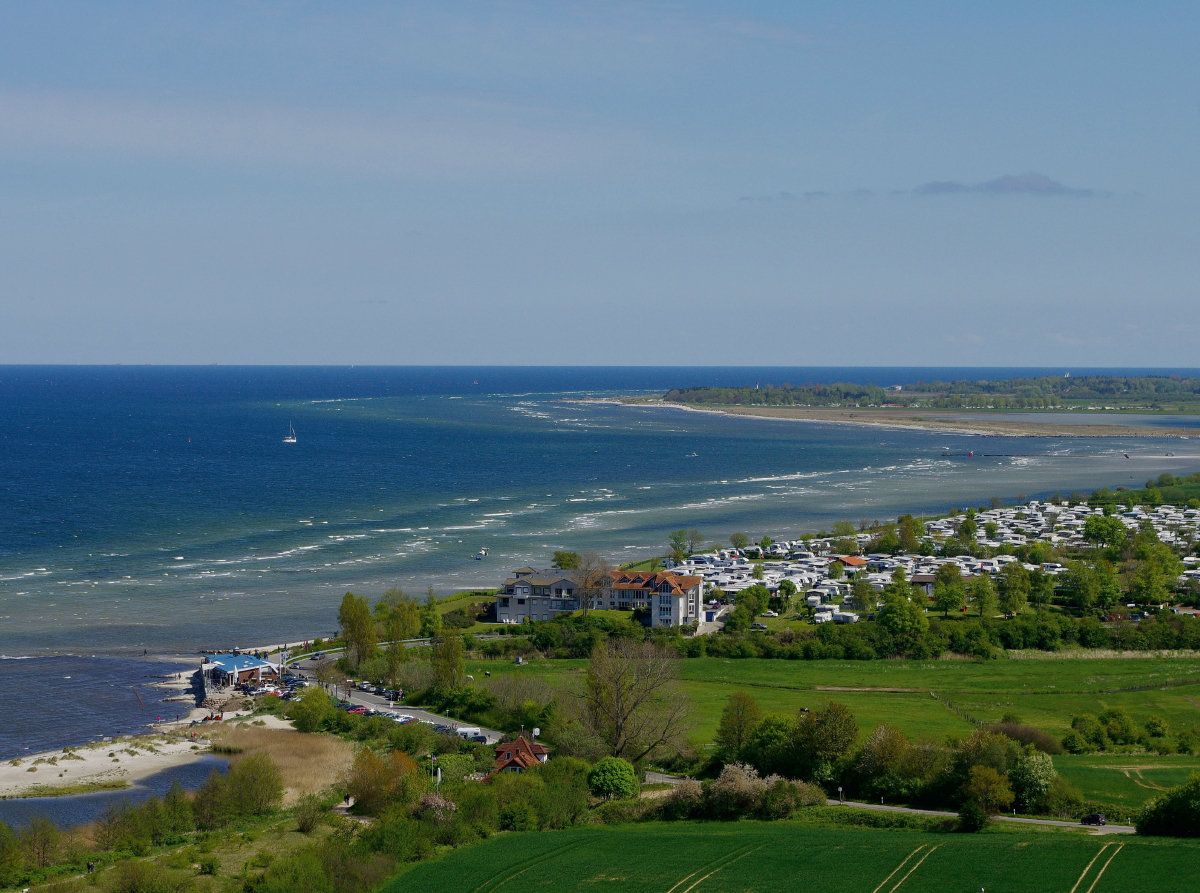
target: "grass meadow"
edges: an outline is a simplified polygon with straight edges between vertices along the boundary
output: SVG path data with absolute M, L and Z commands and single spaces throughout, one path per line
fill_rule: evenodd
M 986 889 L 1014 893 L 1181 893 L 1194 890 L 1200 866 L 1200 844 L 1166 839 L 1145 840 L 1122 835 L 1095 837 L 1072 832 L 1031 834 L 991 833 L 976 835 L 814 828 L 785 823 L 742 822 L 653 824 L 529 834 L 504 834 L 412 868 L 384 888 L 387 893 L 529 891 L 571 891 L 620 890 L 624 893 L 720 893 L 819 890 L 825 893 L 937 893 Z
M 691 737 L 699 744 L 711 743 L 729 694 L 742 689 L 756 698 L 767 714 L 788 714 L 835 699 L 849 705 L 865 734 L 881 722 L 889 722 L 914 740 L 969 735 L 976 727 L 970 720 L 992 723 L 1009 713 L 1060 738 L 1077 715 L 1123 706 L 1140 725 L 1153 715 L 1161 715 L 1176 729 L 1200 723 L 1200 660 L 1165 658 L 1060 659 L 973 661 L 791 661 L 785 660 L 700 658 L 681 661 L 682 686 L 692 699 L 696 724 Z M 1141 754 L 1055 757 L 1056 767 L 1089 798 L 1114 805 L 1136 806 L 1200 768 L 1200 758 Z M 519 668 L 509 661 L 471 661 L 467 672 L 535 676 L 553 684 L 566 684 L 585 673 L 586 660 L 536 660 Z

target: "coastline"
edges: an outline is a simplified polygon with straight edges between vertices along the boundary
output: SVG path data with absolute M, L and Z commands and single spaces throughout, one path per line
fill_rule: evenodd
M 211 753 L 211 742 L 208 738 L 174 737 L 160 733 L 117 738 L 11 760 L 0 764 L 0 800 L 71 795 L 129 788 L 136 782 L 162 771 L 194 761 Z
M 747 406 L 700 406 L 639 397 L 613 397 L 571 401 L 673 409 L 684 411 L 789 421 L 920 430 L 953 434 L 993 437 L 1068 437 L 1185 440 L 1200 436 L 1198 429 L 1176 428 L 1151 428 L 1112 424 L 1067 425 L 1055 422 L 1036 422 L 1005 420 L 999 413 L 996 420 L 936 418 L 906 410 Z M 957 412 L 934 410 L 939 416 L 954 416 Z

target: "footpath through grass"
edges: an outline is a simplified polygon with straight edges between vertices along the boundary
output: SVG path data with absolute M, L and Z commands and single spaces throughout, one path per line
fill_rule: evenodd
M 499 890 L 558 891 L 618 889 L 625 893 L 678 893 L 698 887 L 698 893 L 725 893 L 820 890 L 824 893 L 941 893 L 984 889 L 1018 893 L 1079 890 L 1091 893 L 1172 893 L 1195 890 L 1200 864 L 1200 843 L 1170 840 L 1146 840 L 1124 836 L 1091 837 L 1073 833 L 967 835 L 811 828 L 780 822 L 652 824 L 534 834 L 502 834 L 476 846 L 455 851 L 439 861 L 417 865 L 384 888 L 387 893 L 426 891 L 488 893 Z

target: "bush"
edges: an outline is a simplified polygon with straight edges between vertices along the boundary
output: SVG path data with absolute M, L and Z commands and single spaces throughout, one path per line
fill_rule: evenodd
M 1031 745 L 1046 754 L 1056 755 L 1064 752 L 1064 746 L 1049 734 L 1039 729 L 1014 722 L 1004 722 L 990 726 L 990 730 L 1006 736 L 1024 745 Z
M 818 786 L 803 782 L 796 782 L 777 778 L 774 784 L 767 789 L 761 800 L 758 813 L 761 818 L 772 820 L 789 818 L 796 810 L 803 807 L 823 805 L 827 804 L 827 797 L 823 789 Z
M 230 786 L 234 792 L 237 812 L 244 815 L 265 815 L 277 809 L 282 802 L 284 790 L 282 775 L 277 765 L 268 753 L 259 753 L 236 763 L 229 773 Z
M 1048 791 L 1057 775 L 1050 756 L 1029 746 L 1025 753 L 1019 758 L 1009 774 L 1009 780 L 1020 804 L 1027 809 L 1040 802 Z
M 959 819 L 958 830 L 965 833 L 976 833 L 985 829 L 990 821 L 988 814 L 973 800 L 967 800 L 959 810 Z
M 663 814 L 666 819 L 684 819 L 692 817 L 698 814 L 702 807 L 704 791 L 702 786 L 697 780 L 686 778 L 672 788 L 664 800 L 663 807 Z
M 588 774 L 587 780 L 591 790 L 598 795 L 608 798 L 628 798 L 638 796 L 639 786 L 636 771 L 629 762 L 618 757 L 609 756 L 600 760 Z
M 1136 823 L 1138 833 L 1144 835 L 1183 837 L 1200 837 L 1200 773 L 1193 773 L 1184 784 L 1172 789 L 1162 796 L 1151 801 L 1144 807 Z
M 653 801 L 635 799 L 629 800 L 613 800 L 602 804 L 595 810 L 595 814 L 603 824 L 624 824 L 640 821 L 657 808 Z
M 301 798 L 297 806 L 296 814 L 297 830 L 303 833 L 311 833 L 320 822 L 326 811 L 320 798 L 313 794 L 308 794 Z
M 165 870 L 160 866 L 138 860 L 127 860 L 118 864 L 114 870 L 108 889 L 112 893 L 182 893 L 193 890 L 195 885 L 191 874 L 181 871 Z
M 356 810 L 367 815 L 378 816 L 389 806 L 395 803 L 411 804 L 420 793 L 424 785 L 424 777 L 413 759 L 401 751 L 393 751 L 385 758 L 378 756 L 369 748 L 363 747 L 358 753 L 344 780 L 348 794 L 354 799 Z
M 1038 813 L 1065 819 L 1076 819 L 1081 817 L 1085 810 L 1085 802 L 1082 794 L 1061 776 L 1055 776 L 1036 808 Z
M 719 776 L 707 789 L 706 796 L 709 811 L 716 817 L 727 817 L 748 815 L 760 811 L 768 790 L 773 788 L 779 776 L 760 778 L 755 768 L 747 764 L 734 762 L 726 765 Z

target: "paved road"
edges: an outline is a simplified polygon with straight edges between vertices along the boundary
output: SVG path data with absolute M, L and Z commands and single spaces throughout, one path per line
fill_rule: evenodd
M 1038 819 L 1004 815 L 996 815 L 997 820 L 1017 823 L 1075 828 L 1085 828 L 1092 834 L 1130 834 L 1137 832 L 1133 826 L 1120 825 L 1092 826 L 1083 826 L 1077 822 L 1043 819 Z M 830 798 L 828 805 L 841 805 L 859 808 L 951 818 L 957 817 L 957 813 L 886 805 L 853 801 L 841 801 Z
M 466 721 L 441 716 L 419 708 L 395 704 L 382 697 L 352 688 L 347 698 L 345 686 L 338 686 L 338 696 L 356 705 L 371 707 L 378 710 L 392 710 L 412 716 L 418 721 L 422 720 L 436 724 L 446 725 L 454 728 L 473 725 Z M 319 662 L 305 660 L 295 663 L 292 668 L 311 682 L 315 682 L 315 669 Z M 486 738 L 488 744 L 495 744 L 502 736 L 502 732 L 480 727 L 481 732 Z

